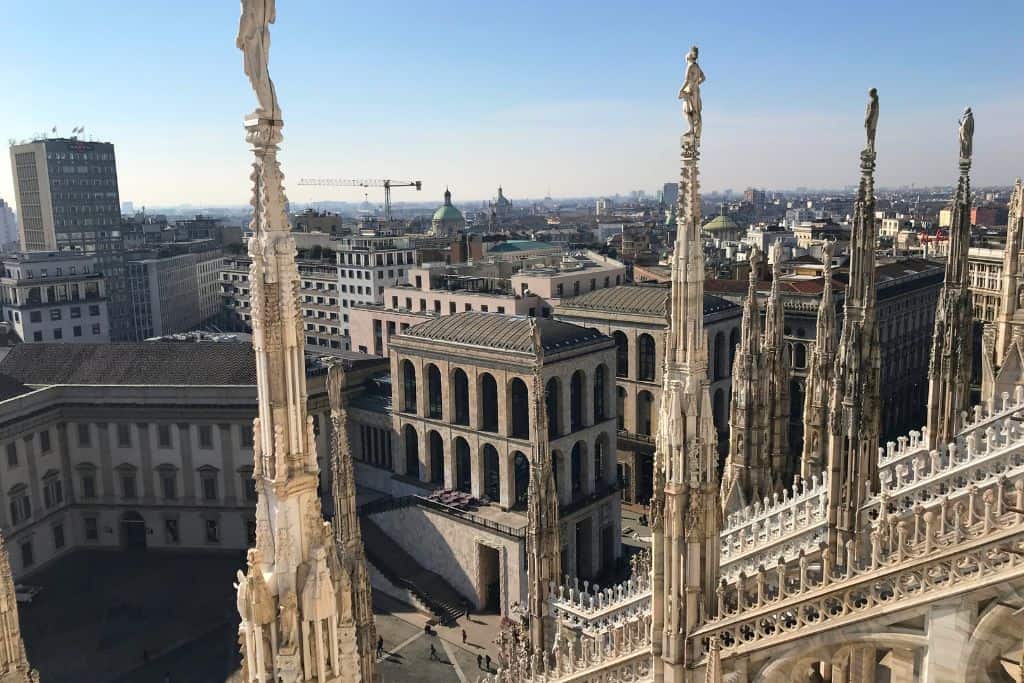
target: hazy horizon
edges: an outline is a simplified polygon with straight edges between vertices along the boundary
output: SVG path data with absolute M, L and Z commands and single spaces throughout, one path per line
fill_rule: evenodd
M 1019 68 L 1024 49 L 1015 32 L 1024 16 L 1021 3 L 959 4 L 862 2 L 852 6 L 735 4 L 725 7 L 658 2 L 639 11 L 610 3 L 524 1 L 516 8 L 459 1 L 436 7 L 398 0 L 384 7 L 344 3 L 278 3 L 278 21 L 272 28 L 271 68 L 286 120 L 281 156 L 289 198 L 298 206 L 314 200 L 361 202 L 364 190 L 297 187 L 301 177 L 380 177 L 421 179 L 423 192 L 395 191 L 394 200 L 429 203 L 449 186 L 456 204 L 471 205 L 492 196 L 501 184 L 511 199 L 609 196 L 641 188 L 651 194 L 678 174 L 678 140 L 684 127 L 677 98 L 686 48 L 697 42 L 704 71 L 703 193 L 750 187 L 842 189 L 856 182 L 867 88 L 878 86 L 881 106 L 878 145 L 878 186 L 949 187 L 957 175 L 957 119 L 965 104 L 975 109 L 976 127 L 973 186 L 1006 186 L 1024 172 L 1024 95 Z M 20 67 L 5 74 L 0 137 L 23 139 L 55 127 L 65 136 L 75 125 L 116 146 L 121 200 L 152 207 L 245 205 L 250 161 L 241 120 L 255 105 L 234 44 L 238 3 L 79 3 L 12 4 L 0 32 L 0 57 Z M 8 162 L 0 163 L 0 196 L 15 204 Z M 380 190 L 370 190 L 370 201 L 381 203 Z

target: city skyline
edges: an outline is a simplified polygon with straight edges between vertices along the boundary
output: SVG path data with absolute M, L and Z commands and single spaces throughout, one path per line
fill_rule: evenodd
M 901 7 L 862 2 L 855 10 L 794 3 L 783 9 L 656 6 L 645 14 L 625 13 L 610 4 L 559 3 L 558 8 L 529 3 L 510 15 L 463 2 L 438 10 L 400 2 L 383 11 L 366 5 L 292 7 L 275 35 L 273 71 L 287 108 L 286 185 L 291 202 L 362 200 L 359 188 L 325 192 L 296 186 L 306 176 L 422 178 L 424 191 L 394 199 L 427 202 L 449 185 L 457 205 L 492 196 L 500 184 L 515 198 L 613 195 L 641 187 L 651 194 L 676 173 L 678 136 L 683 127 L 675 94 L 682 77 L 684 51 L 695 41 L 713 85 L 705 90 L 705 118 L 716 122 L 704 139 L 704 191 L 845 187 L 855 178 L 863 97 L 868 87 L 879 87 L 882 114 L 878 132 L 879 186 L 951 185 L 956 161 L 956 120 L 964 105 L 971 104 L 977 116 L 975 186 L 1009 185 L 1020 171 L 1024 139 L 1015 129 L 1024 114 L 1021 77 L 1009 67 L 1024 55 L 1011 30 L 1024 11 L 1009 3 L 994 3 L 985 10 L 914 3 Z M 65 136 L 75 126 L 116 145 L 121 199 L 145 206 L 225 206 L 245 203 L 245 153 L 236 145 L 248 102 L 243 85 L 229 77 L 240 58 L 220 34 L 235 21 L 233 3 L 123 8 L 109 2 L 83 7 L 60 0 L 57 7 L 16 6 L 0 35 L 0 56 L 23 67 L 4 80 L 11 98 L 0 124 L 3 139 L 24 139 L 55 127 Z M 783 41 L 795 17 L 810 17 L 817 35 Z M 967 24 L 986 38 L 957 54 L 958 31 Z M 9 163 L 0 164 L 0 197 L 13 200 Z M 63 37 L 41 52 L 32 46 L 50 34 Z M 139 25 L 160 26 L 160 34 L 137 31 Z M 137 92 L 138 83 L 157 93 Z

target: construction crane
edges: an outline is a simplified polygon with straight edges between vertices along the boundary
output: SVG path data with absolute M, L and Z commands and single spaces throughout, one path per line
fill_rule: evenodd
M 383 187 L 385 195 L 385 219 L 389 224 L 391 220 L 391 188 L 413 187 L 418 191 L 422 189 L 422 181 L 418 180 L 403 181 L 387 179 L 347 179 L 325 178 L 304 178 L 299 181 L 299 186 L 345 187 Z

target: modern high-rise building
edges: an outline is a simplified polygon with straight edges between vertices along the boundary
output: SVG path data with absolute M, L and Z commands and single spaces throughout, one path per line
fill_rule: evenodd
M 127 340 L 130 336 L 130 305 L 128 300 L 125 262 L 115 155 L 113 143 L 85 141 L 72 138 L 51 138 L 12 145 L 10 150 L 18 213 L 20 245 L 23 251 L 78 251 L 96 254 L 96 268 L 102 273 L 109 287 L 110 332 L 112 340 Z
M 0 198 L 0 245 L 4 245 L 19 242 L 18 227 L 18 223 L 13 209 L 4 199 Z
M 153 252 L 127 254 L 128 284 L 131 311 L 129 340 L 135 341 L 192 330 L 220 312 L 221 298 L 220 270 L 222 262 L 222 252 L 210 240 L 174 248 L 168 246 Z
M 88 251 L 103 250 L 95 245 L 111 240 L 120 233 L 120 208 L 115 157 L 113 144 L 104 142 L 89 142 L 76 139 L 53 138 L 12 145 L 10 151 L 20 225 L 21 248 L 25 251 L 50 251 L 68 249 Z

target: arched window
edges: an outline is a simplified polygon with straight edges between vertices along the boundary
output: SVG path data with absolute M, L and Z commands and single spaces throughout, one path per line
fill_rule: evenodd
M 728 431 L 728 421 L 726 415 L 726 410 L 725 393 L 723 389 L 719 388 L 714 392 L 713 405 L 713 417 L 716 429 L 720 434 Z
M 645 333 L 638 338 L 639 358 L 639 379 L 643 381 L 654 381 L 656 372 L 656 348 L 654 340 L 652 336 Z
M 483 448 L 484 483 L 484 494 L 491 502 L 498 502 L 500 499 L 500 479 L 499 456 L 497 450 L 490 444 L 485 444 Z
M 562 481 L 562 470 L 561 466 L 562 456 L 561 451 L 553 450 L 551 456 L 553 477 L 555 485 L 556 493 L 559 493 L 564 485 Z
M 570 431 L 577 431 L 583 427 L 583 402 L 584 380 L 584 374 L 581 370 L 577 370 L 572 376 L 570 386 Z
M 498 402 L 497 385 L 493 376 L 488 373 L 483 373 L 480 377 L 480 414 L 482 422 L 481 427 L 482 431 L 494 432 L 498 431 Z
M 605 472 L 605 458 L 606 442 L 605 435 L 601 434 L 595 443 L 594 452 L 593 464 L 594 486 L 595 490 L 600 490 L 604 484 Z
M 617 385 L 616 390 L 617 414 L 617 429 L 621 430 L 625 429 L 624 424 L 625 408 L 626 390 L 622 387 Z
M 406 425 L 403 432 L 405 444 L 406 472 L 407 477 L 419 478 L 420 474 L 418 447 L 418 436 L 415 428 L 411 425 Z
M 616 375 L 620 377 L 629 377 L 629 344 L 628 339 L 624 333 L 617 331 L 611 334 L 616 344 Z
M 741 332 L 739 327 L 734 327 L 730 333 L 729 342 L 729 364 L 730 372 L 734 364 L 736 352 L 740 339 Z
M 463 437 L 456 437 L 455 442 L 455 483 L 458 490 L 471 494 L 472 488 L 471 461 L 469 445 Z
M 606 415 L 605 403 L 606 389 L 606 367 L 602 364 L 596 368 L 594 377 L 593 398 L 594 420 L 595 424 L 605 419 Z
M 443 486 L 445 481 L 444 462 L 444 447 L 443 440 L 439 433 L 432 430 L 429 434 L 430 472 L 430 478 L 431 482 L 439 486 Z
M 724 331 L 719 331 L 714 338 L 713 353 L 714 361 L 713 376 L 715 380 L 722 379 L 727 376 L 727 351 Z
M 509 385 L 509 402 L 511 413 L 511 437 L 516 438 L 529 438 L 529 399 L 527 385 L 521 378 L 514 378 Z
M 644 390 L 637 394 L 637 432 L 642 435 L 652 436 L 652 411 L 653 395 L 648 391 Z
M 798 368 L 804 368 L 806 365 L 806 346 L 802 343 L 794 343 L 794 358 L 793 367 Z
M 545 396 L 548 426 L 548 439 L 560 436 L 560 386 L 557 378 L 551 378 L 546 385 Z
M 513 466 L 515 481 L 515 507 L 521 507 L 527 504 L 530 470 L 528 459 L 522 452 L 517 451 L 513 453 Z
M 417 400 L 416 393 L 416 377 L 415 368 L 410 360 L 402 360 L 403 384 L 403 404 L 402 411 L 410 413 L 416 413 L 416 404 Z
M 583 468 L 584 446 L 582 441 L 575 443 L 571 451 L 570 467 L 571 471 L 571 487 L 572 495 L 574 500 L 580 497 L 583 493 Z
M 441 374 L 439 369 L 433 364 L 429 364 L 427 368 L 428 386 L 428 417 L 435 419 L 441 419 L 443 414 L 443 403 L 441 383 Z
M 469 386 L 467 374 L 460 367 L 454 371 L 453 378 L 454 420 L 454 424 L 459 425 L 469 425 Z

